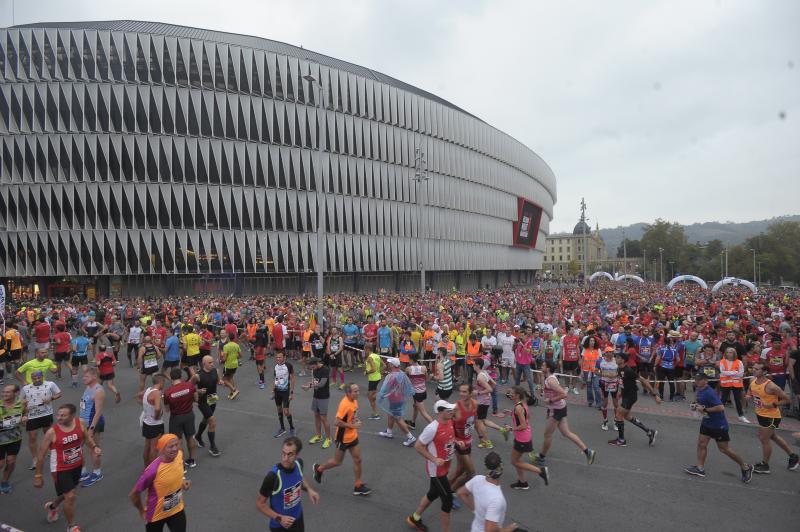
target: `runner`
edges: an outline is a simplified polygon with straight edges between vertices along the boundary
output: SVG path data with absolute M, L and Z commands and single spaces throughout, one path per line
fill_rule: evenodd
M 215 412 L 218 399 L 217 391 L 218 381 L 218 374 L 215 368 L 213 356 L 208 355 L 203 356 L 200 370 L 193 376 L 193 380 L 196 384 L 198 396 L 197 405 L 203 418 L 194 437 L 198 447 L 204 448 L 203 433 L 207 428 L 209 444 L 209 454 L 213 457 L 218 457 L 221 453 L 217 447 L 215 439 L 217 426 Z
M 121 399 L 121 395 L 114 383 L 115 375 L 114 368 L 117 363 L 117 359 L 113 351 L 109 351 L 109 346 L 105 344 L 105 340 L 101 340 L 95 359 L 95 364 L 98 370 L 101 384 L 108 384 L 109 389 L 115 394 L 115 402 L 120 403 Z
M 562 356 L 560 360 L 560 372 L 568 375 L 566 378 L 567 391 L 572 388 L 573 394 L 577 395 L 580 393 L 577 386 L 577 376 L 579 373 L 579 348 L 580 340 L 577 335 L 579 330 L 568 329 L 565 333 L 561 340 L 561 350 Z
M 620 405 L 615 411 L 615 423 L 618 434 L 617 438 L 611 440 L 607 443 L 621 447 L 626 446 L 624 422 L 628 421 L 645 432 L 648 437 L 649 446 L 654 446 L 658 431 L 650 429 L 632 415 L 631 411 L 638 398 L 637 380 L 653 397 L 658 405 L 662 401 L 645 375 L 638 373 L 628 365 L 629 357 L 620 352 L 615 355 L 621 380 L 622 391 Z
M 17 457 L 21 448 L 21 427 L 27 423 L 26 406 L 23 400 L 17 396 L 18 388 L 16 384 L 8 384 L 3 387 L 0 403 L 0 450 L 0 467 L 2 471 L 2 476 L 0 482 L 0 493 L 10 494 L 12 490 L 9 480 L 15 468 Z
M 67 523 L 67 532 L 81 532 L 75 521 L 77 488 L 80 480 L 83 463 L 83 447 L 85 443 L 92 451 L 92 457 L 100 458 L 102 451 L 95 441 L 91 432 L 85 429 L 75 415 L 77 410 L 74 404 L 64 404 L 59 407 L 56 413 L 56 423 L 46 432 L 37 456 L 37 465 L 34 476 L 34 488 L 43 488 L 43 464 L 49 453 L 49 464 L 55 487 L 57 498 L 44 504 L 47 515 L 47 522 L 52 523 L 58 520 L 58 507 L 63 503 L 64 512 Z
M 345 349 L 344 337 L 339 332 L 335 326 L 326 340 L 326 345 L 325 364 L 330 368 L 332 380 L 332 386 L 336 386 L 338 376 L 341 384 L 338 389 L 342 389 L 344 385 L 344 372 L 342 369 L 342 362 Z
M 134 321 L 129 328 L 127 334 L 127 357 L 131 368 L 134 366 L 135 362 L 138 358 L 138 354 L 143 331 L 138 321 Z
M 164 433 L 164 429 L 162 395 L 165 379 L 164 375 L 158 374 L 152 375 L 152 386 L 147 388 L 142 395 L 142 413 L 141 417 L 142 435 L 145 440 L 143 452 L 143 460 L 145 469 L 158 455 L 158 450 L 157 446 L 158 440 Z
M 55 333 L 53 338 L 54 350 L 54 360 L 57 366 L 57 378 L 60 380 L 62 376 L 62 365 L 66 365 L 69 369 L 69 365 L 72 337 L 69 332 L 66 331 L 66 327 L 64 323 L 58 323 L 55 329 Z
M 511 456 L 511 462 L 517 472 L 518 481 L 511 484 L 512 489 L 525 490 L 529 489 L 529 485 L 525 478 L 525 470 L 537 474 L 544 480 L 545 485 L 549 485 L 549 469 L 545 466 L 540 468 L 522 461 L 522 454 L 533 452 L 531 434 L 532 430 L 529 419 L 528 404 L 529 398 L 525 389 L 520 386 L 514 386 L 512 390 L 512 399 L 514 406 L 512 413 L 514 440 Z
M 586 457 L 589 466 L 594 462 L 596 452 L 586 446 L 579 436 L 572 432 L 569 427 L 567 417 L 567 407 L 566 398 L 568 393 L 560 384 L 555 374 L 556 364 L 552 361 L 545 361 L 542 368 L 544 379 L 543 387 L 544 401 L 547 411 L 546 416 L 547 418 L 541 450 L 536 457 L 536 466 L 545 466 L 546 456 L 552 444 L 552 436 L 557 427 L 562 435 L 574 443 Z
M 475 423 L 477 415 L 477 403 L 474 399 L 472 384 L 464 383 L 459 386 L 459 396 L 454 413 L 453 421 L 454 437 L 456 441 L 456 450 L 457 465 L 455 470 L 448 479 L 452 488 L 455 492 L 475 475 L 475 468 L 471 458 L 472 440 L 472 429 Z M 454 506 L 458 507 L 454 498 Z
M 182 381 L 182 372 L 180 368 L 171 368 L 170 373 L 171 385 L 164 393 L 164 406 L 170 413 L 168 431 L 180 439 L 185 438 L 188 450 L 188 458 L 184 462 L 187 467 L 192 468 L 196 467 L 195 456 L 196 445 L 195 434 L 195 423 L 193 406 L 197 399 L 197 391 L 193 381 Z
M 494 443 L 488 437 L 486 427 L 492 428 L 499 431 L 507 442 L 510 429 L 506 427 L 502 427 L 492 421 L 487 419 L 488 413 L 491 403 L 491 394 L 497 385 L 495 381 L 489 377 L 488 373 L 483 368 L 484 362 L 481 358 L 474 361 L 477 374 L 475 388 L 475 393 L 477 397 L 477 414 L 476 427 L 479 437 L 479 448 L 493 449 Z
M 158 440 L 157 447 L 159 454 L 144 470 L 129 495 L 131 501 L 145 523 L 145 532 L 162 532 L 165 526 L 172 532 L 186 532 L 187 524 L 183 494 L 191 488 L 191 481 L 184 478 L 183 457 L 179 438 L 172 434 L 164 434 Z M 146 506 L 142 503 L 141 493 L 147 490 Z
M 759 426 L 758 431 L 758 436 L 762 449 L 762 461 L 754 465 L 754 473 L 765 474 L 770 474 L 769 462 L 772 452 L 771 442 L 775 442 L 778 446 L 788 454 L 788 469 L 793 471 L 798 469 L 800 461 L 797 454 L 792 451 L 788 444 L 776 431 L 781 421 L 780 405 L 787 405 L 790 401 L 786 393 L 766 376 L 769 366 L 768 362 L 760 361 L 753 366 L 755 378 L 750 385 L 747 398 L 752 398 Z
M 389 439 L 393 439 L 393 428 L 396 423 L 407 439 L 401 443 L 407 447 L 413 446 L 417 438 L 412 434 L 403 418 L 406 402 L 415 394 L 411 382 L 406 374 L 401 371 L 399 358 L 392 357 L 386 361 L 390 371 L 386 376 L 376 399 L 377 403 L 382 410 L 387 413 L 387 430 L 379 432 L 380 436 Z
M 308 362 L 309 366 L 312 370 L 312 382 L 302 386 L 305 390 L 313 389 L 313 397 L 311 405 L 311 409 L 314 416 L 315 435 L 310 438 L 309 443 L 314 444 L 323 441 L 322 448 L 327 449 L 331 445 L 330 429 L 327 417 L 329 398 L 330 400 L 330 369 L 322 364 L 321 360 L 315 357 L 311 357 Z M 324 429 L 324 442 L 323 439 L 323 434 L 322 429 Z
M 290 436 L 295 436 L 295 430 L 290 409 L 290 403 L 293 398 L 295 383 L 295 375 L 293 365 L 285 360 L 285 355 L 278 351 L 275 356 L 276 362 L 274 370 L 274 378 L 273 395 L 278 415 L 280 426 L 273 435 L 274 438 L 278 438 L 286 434 L 284 417 L 285 415 L 289 423 L 290 431 Z
M 453 387 L 453 364 L 448 355 L 446 348 L 440 348 L 436 350 L 435 373 L 435 379 L 437 383 L 436 394 L 439 398 L 447 400 L 452 393 Z
M 179 367 L 181 362 L 180 344 L 180 340 L 170 328 L 166 332 L 166 336 L 164 344 L 162 371 L 166 375 L 169 369 Z
M 365 361 L 365 374 L 368 380 L 368 398 L 372 413 L 368 418 L 370 420 L 377 420 L 381 419 L 378 409 L 376 399 L 380 382 L 382 377 L 382 373 L 385 366 L 382 358 L 374 352 L 373 344 L 368 342 L 364 347 L 364 351 L 368 354 Z M 340 386 L 341 390 L 344 383 Z
M 94 368 L 87 368 L 83 375 L 83 382 L 86 388 L 81 397 L 79 416 L 80 423 L 87 436 L 87 441 L 94 442 L 96 446 L 100 444 L 100 435 L 105 431 L 105 419 L 103 415 L 105 392 L 99 381 L 98 371 Z M 84 462 L 80 477 L 81 487 L 88 487 L 103 479 L 103 474 L 101 468 L 101 456 L 98 452 L 91 456 L 93 468 L 91 473 Z
M 313 505 L 319 503 L 319 495 L 308 483 L 303 477 L 303 460 L 298 458 L 303 446 L 298 438 L 291 436 L 284 440 L 281 451 L 281 461 L 274 465 L 264 478 L 256 500 L 256 508 L 263 514 L 270 519 L 269 526 L 272 532 L 286 531 L 301 532 L 305 531 L 302 507 L 302 491 L 306 491 Z
M 357 417 L 359 388 L 357 384 L 349 383 L 345 389 L 345 396 L 341 399 L 337 411 L 335 424 L 337 428 L 335 435 L 336 448 L 334 457 L 323 464 L 314 464 L 312 468 L 315 481 L 321 484 L 323 472 L 339 466 L 343 461 L 346 451 L 350 452 L 353 463 L 355 482 L 353 496 L 368 496 L 372 490 L 362 482 L 362 464 L 361 451 L 358 439 L 358 431 L 363 424 Z
M 724 412 L 725 408 L 716 393 L 708 384 L 708 376 L 703 372 L 698 372 L 695 377 L 696 397 L 696 402 L 691 404 L 690 408 L 702 416 L 697 448 L 697 464 L 685 468 L 685 472 L 693 476 L 705 477 L 706 473 L 704 468 L 707 452 L 708 443 L 713 438 L 716 442 L 718 449 L 724 454 L 739 465 L 741 469 L 741 479 L 743 483 L 749 483 L 752 478 L 754 467 L 745 463 L 729 445 L 730 438 L 728 430 L 728 424 Z
M 137 365 L 140 371 L 139 378 L 139 394 L 143 391 L 146 378 L 158 372 L 159 368 L 159 359 L 162 355 L 160 350 L 154 343 L 150 336 L 145 336 L 143 343 L 138 352 Z
M 587 392 L 587 403 L 590 408 L 595 405 L 598 410 L 602 410 L 602 397 L 600 391 L 598 374 L 596 372 L 597 364 L 601 357 L 601 351 L 597 343 L 597 339 L 593 334 L 588 336 L 582 343 L 583 347 L 580 358 L 580 363 L 583 379 Z
M 470 532 L 514 532 L 520 529 L 518 525 L 512 522 L 507 527 L 502 527 L 505 517 L 507 504 L 501 488 L 499 480 L 503 472 L 501 456 L 492 451 L 485 456 L 484 465 L 487 471 L 485 475 L 478 475 L 473 478 L 457 491 L 458 496 L 474 514 Z
M 602 405 L 601 410 L 602 420 L 601 429 L 605 431 L 609 430 L 608 425 L 608 411 L 609 394 L 612 398 L 612 402 L 615 412 L 619 405 L 617 396 L 618 380 L 618 367 L 614 357 L 614 348 L 608 345 L 603 351 L 603 356 L 596 362 L 596 374 L 599 378 L 599 384 L 602 400 Z
M 234 380 L 234 375 L 240 364 L 241 354 L 240 346 L 236 340 L 232 339 L 225 343 L 220 353 L 220 362 L 224 363 L 222 382 L 224 386 L 228 388 L 230 392 L 227 397 L 230 401 L 239 396 L 240 392 L 236 386 Z
M 256 383 L 260 390 L 265 388 L 265 382 L 264 378 L 265 366 L 266 352 L 269 342 L 269 334 L 266 325 L 263 325 L 256 328 L 253 341 L 254 351 L 254 357 L 258 378 Z
M 434 404 L 434 409 L 437 414 L 437 418 L 427 425 L 416 442 L 414 449 L 426 459 L 426 471 L 430 479 L 428 492 L 421 499 L 415 512 L 406 518 L 407 525 L 416 530 L 427 531 L 427 526 L 423 524 L 421 516 L 430 504 L 438 498 L 441 503 L 440 521 L 442 532 L 449 532 L 450 514 L 453 507 L 453 491 L 448 480 L 448 471 L 457 445 L 463 447 L 465 442 L 456 440 L 452 421 L 456 405 L 440 399 Z
M 664 400 L 664 385 L 666 380 L 669 384 L 669 401 L 675 400 L 675 380 L 676 370 L 679 359 L 678 349 L 674 346 L 676 335 L 680 338 L 680 334 L 676 331 L 669 331 L 662 346 L 657 349 L 655 363 L 656 377 L 659 382 L 657 387 L 660 398 Z
M 416 429 L 416 420 L 419 413 L 429 424 L 433 419 L 427 411 L 425 407 L 425 401 L 427 398 L 427 368 L 419 364 L 417 357 L 414 355 L 409 358 L 410 363 L 405 371 L 411 382 L 414 394 L 413 397 L 413 411 L 411 420 L 406 420 L 406 424 L 412 429 Z M 472 368 L 471 360 L 468 367 Z
M 55 374 L 59 368 L 52 360 L 46 357 L 48 352 L 46 348 L 40 348 L 35 351 L 35 358 L 32 359 L 19 366 L 15 375 L 22 386 L 32 383 L 31 376 L 33 372 L 41 372 L 44 376 L 48 372 Z
M 53 409 L 52 402 L 60 398 L 62 393 L 59 387 L 53 382 L 44 380 L 44 374 L 40 371 L 34 371 L 31 375 L 32 383 L 25 385 L 22 389 L 21 398 L 27 413 L 26 431 L 28 435 L 28 445 L 33 461 L 30 470 L 35 469 L 38 446 L 37 441 L 39 428 L 45 433 L 53 425 Z

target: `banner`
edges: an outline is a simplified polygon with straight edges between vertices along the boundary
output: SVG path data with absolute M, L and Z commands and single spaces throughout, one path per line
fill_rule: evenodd
M 513 225 L 513 245 L 518 247 L 535 248 L 537 242 L 542 213 L 542 208 L 530 201 L 522 197 L 518 197 L 518 216 L 517 220 Z

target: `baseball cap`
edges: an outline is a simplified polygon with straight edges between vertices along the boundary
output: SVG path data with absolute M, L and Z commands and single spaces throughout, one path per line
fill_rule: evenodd
M 388 359 L 387 358 L 387 363 L 392 365 L 396 367 L 400 367 L 401 363 L 399 359 L 400 358 L 393 357 Z
M 435 404 L 434 408 L 437 412 L 445 410 L 450 411 L 454 410 L 456 406 L 455 404 L 447 402 L 446 400 L 440 399 Z

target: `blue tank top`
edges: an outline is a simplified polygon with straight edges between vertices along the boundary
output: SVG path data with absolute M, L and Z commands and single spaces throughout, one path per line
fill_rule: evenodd
M 378 328 L 379 348 L 386 349 L 391 347 L 391 342 L 392 338 L 391 333 L 391 329 L 387 327 Z
M 676 351 L 671 347 L 663 347 L 659 349 L 659 353 L 661 360 L 660 364 L 662 368 L 667 369 L 673 369 L 675 366 L 676 355 Z
M 96 406 L 94 398 L 96 391 L 103 388 L 99 383 L 93 386 L 87 387 L 81 398 L 80 405 L 80 409 L 79 418 L 85 422 L 87 426 L 91 424 L 96 412 Z M 105 423 L 102 414 L 98 422 L 98 426 L 102 426 Z
M 274 489 L 270 498 L 270 508 L 274 511 L 281 515 L 286 515 L 298 519 L 302 514 L 301 496 L 303 480 L 302 467 L 298 460 L 293 471 L 289 472 L 283 469 L 279 464 L 275 464 L 271 471 L 276 475 L 277 481 Z M 277 521 L 270 519 L 269 527 L 281 529 L 282 525 Z

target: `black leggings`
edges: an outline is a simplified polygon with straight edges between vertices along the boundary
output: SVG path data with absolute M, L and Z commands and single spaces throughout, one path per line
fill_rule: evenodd
M 658 366 L 656 369 L 657 380 L 662 381 L 666 380 L 669 381 L 670 400 L 672 400 L 675 393 L 675 369 L 669 369 Z M 658 391 L 659 395 L 663 400 L 664 394 L 664 382 L 658 382 Z
M 721 399 L 724 405 L 730 398 L 730 393 L 732 392 L 734 397 L 734 401 L 736 408 L 738 416 L 743 416 L 742 399 L 742 388 L 736 387 L 721 387 Z
M 162 532 L 165 524 L 170 532 L 186 532 L 187 528 L 187 523 L 185 511 L 182 510 L 176 514 L 160 520 L 152 522 L 146 524 L 146 532 Z
M 430 477 L 430 483 L 429 490 L 426 496 L 431 503 L 438 498 L 440 498 L 441 504 L 441 511 L 447 513 L 451 512 L 453 505 L 453 492 L 446 475 L 439 477 Z

